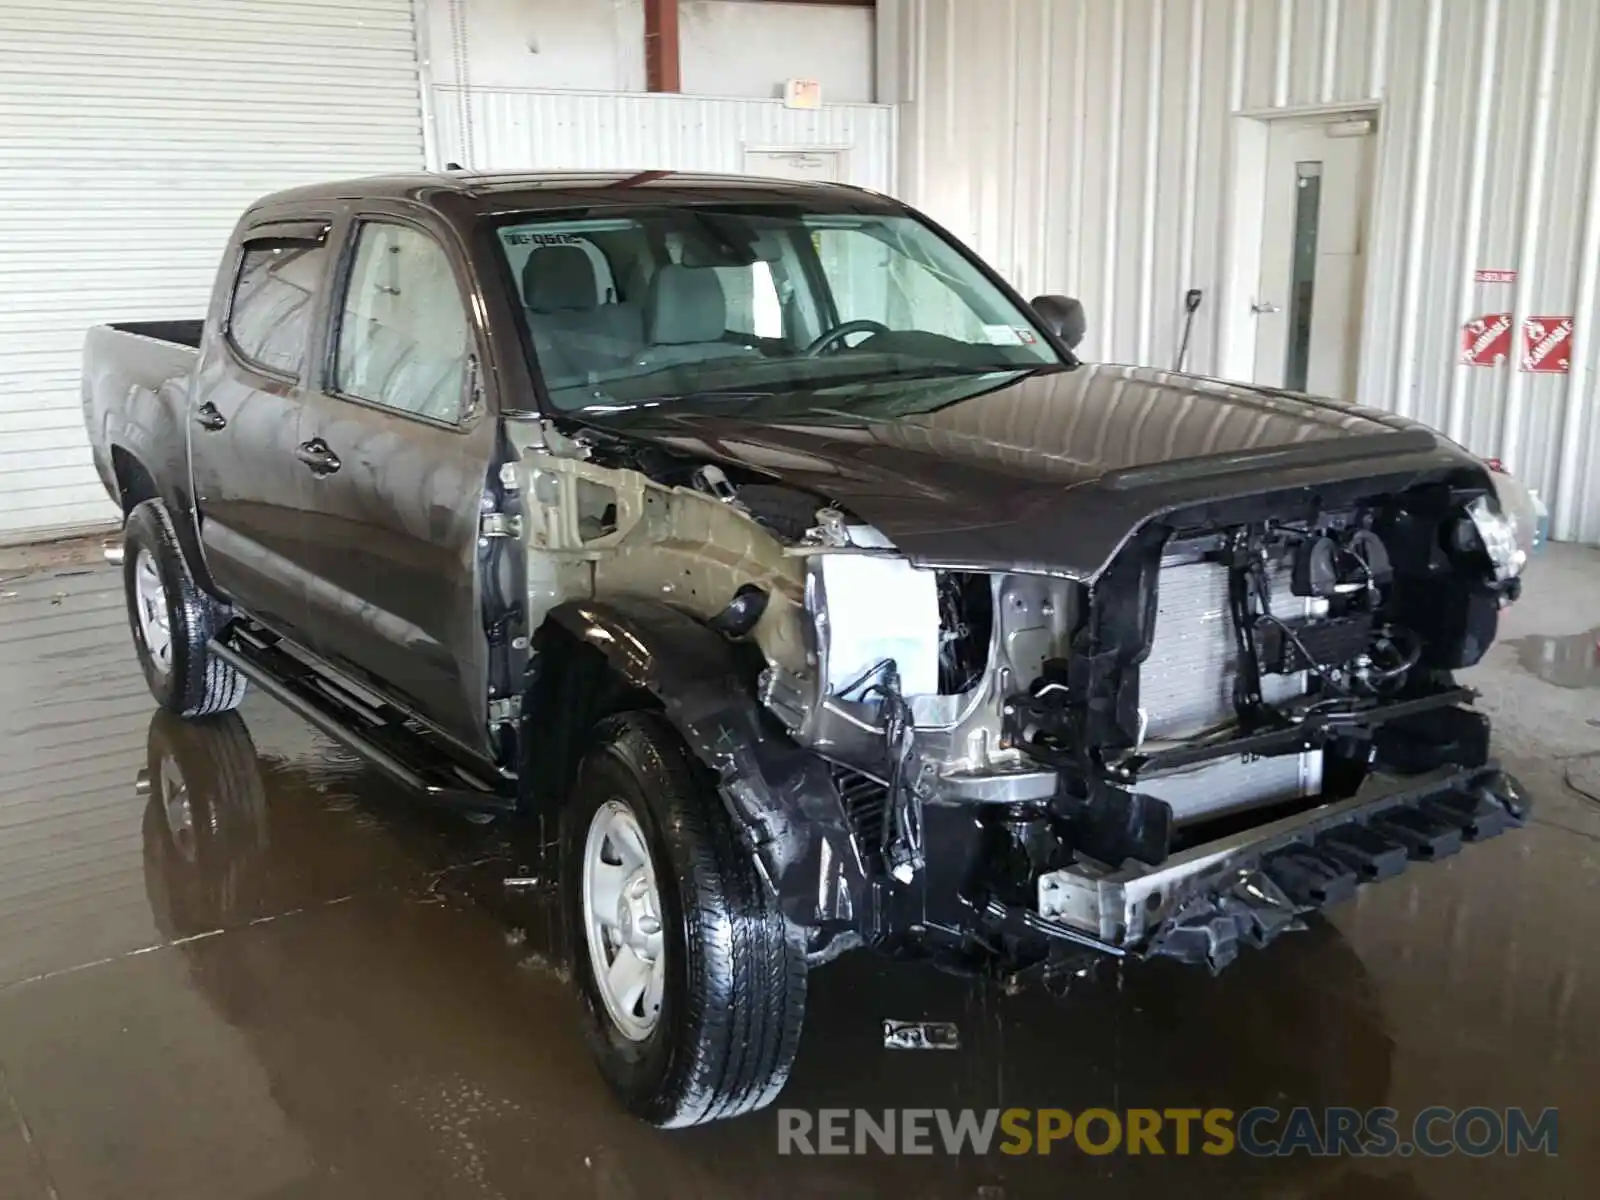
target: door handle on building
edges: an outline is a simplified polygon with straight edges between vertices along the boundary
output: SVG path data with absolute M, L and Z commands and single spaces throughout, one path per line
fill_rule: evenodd
M 1268 302 L 1263 301 L 1251 303 L 1251 311 L 1257 315 L 1274 314 L 1282 311 L 1281 306 Z

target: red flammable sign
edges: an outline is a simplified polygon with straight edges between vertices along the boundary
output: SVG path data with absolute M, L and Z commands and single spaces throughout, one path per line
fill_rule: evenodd
M 1495 366 L 1505 361 L 1511 352 L 1511 332 L 1513 315 L 1509 312 L 1483 314 L 1462 326 L 1461 343 L 1461 362 L 1466 365 L 1483 366 Z
M 1530 372 L 1567 374 L 1570 369 L 1570 357 L 1574 318 L 1570 316 L 1530 316 L 1523 322 L 1522 370 Z

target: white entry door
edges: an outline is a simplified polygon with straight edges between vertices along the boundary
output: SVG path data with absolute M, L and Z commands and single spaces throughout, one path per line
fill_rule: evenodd
M 744 154 L 744 169 L 749 174 L 796 180 L 826 182 L 845 182 L 846 178 L 843 152 L 836 150 L 777 149 L 747 149 Z
M 1270 130 L 1260 281 L 1252 307 L 1258 321 L 1254 381 L 1262 384 L 1352 400 L 1357 373 L 1369 188 L 1374 133 L 1371 120 L 1345 120 L 1334 122 L 1274 121 Z

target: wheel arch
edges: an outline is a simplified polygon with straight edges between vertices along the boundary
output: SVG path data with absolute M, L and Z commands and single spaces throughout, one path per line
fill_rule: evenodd
M 110 450 L 112 469 L 118 493 L 117 498 L 125 518 L 136 505 L 146 500 L 161 498 L 153 476 L 143 462 L 124 446 L 114 444 Z
M 524 778 L 536 782 L 531 801 L 554 809 L 565 797 L 596 722 L 617 712 L 643 708 L 659 709 L 715 784 L 742 840 L 791 921 L 810 926 L 842 922 L 855 926 L 870 889 L 832 773 L 824 760 L 797 744 L 757 702 L 752 665 L 742 660 L 747 651 L 687 613 L 648 599 L 620 598 L 604 601 L 575 601 L 553 608 L 536 636 L 531 683 L 523 706 Z
M 182 550 L 186 564 L 195 583 L 206 592 L 219 599 L 225 598 L 216 586 L 207 568 L 198 537 L 197 514 L 183 483 L 162 485 L 157 474 L 138 451 L 118 441 L 109 447 L 109 457 L 116 496 L 124 521 L 140 503 L 149 500 L 159 501 L 165 509 L 169 524 Z

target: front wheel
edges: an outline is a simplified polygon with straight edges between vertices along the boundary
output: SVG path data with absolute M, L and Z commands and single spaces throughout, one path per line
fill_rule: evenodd
M 562 885 L 586 1035 L 602 1073 L 630 1112 L 660 1127 L 687 1126 L 745 1114 L 770 1104 L 787 1081 L 798 1047 L 805 1002 L 806 967 L 803 941 L 779 912 L 711 782 L 689 756 L 673 728 L 659 714 L 640 712 L 612 717 L 601 725 L 562 817 Z
M 129 618 L 138 658 L 151 693 L 163 707 L 183 717 L 197 717 L 235 709 L 243 699 L 247 681 L 231 666 L 212 653 L 208 644 L 218 625 L 216 605 L 194 582 L 165 508 L 157 499 L 138 504 L 129 514 L 124 529 L 124 579 Z

